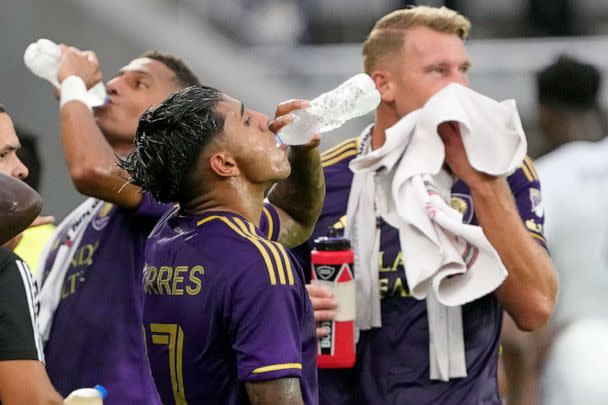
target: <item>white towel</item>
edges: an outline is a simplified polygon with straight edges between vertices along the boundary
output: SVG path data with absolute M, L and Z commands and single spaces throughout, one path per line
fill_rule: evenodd
M 361 284 L 378 276 L 376 266 L 365 257 L 366 250 L 361 248 L 375 232 L 368 224 L 364 226 L 362 220 L 369 212 L 366 201 L 371 199 L 376 211 L 387 223 L 399 230 L 401 245 L 406 262 L 406 276 L 411 293 L 416 299 L 427 299 L 427 310 L 429 318 L 431 378 L 445 380 L 466 375 L 460 306 L 495 290 L 506 278 L 507 273 L 497 253 L 484 236 L 481 228 L 462 223 L 462 215 L 448 205 L 452 181 L 451 176 L 442 169 L 445 156 L 444 146 L 437 132 L 438 124 L 448 121 L 458 122 L 467 156 L 474 169 L 493 175 L 506 175 L 514 171 L 524 159 L 527 145 L 514 101 L 497 102 L 458 84 L 450 84 L 432 97 L 423 108 L 407 115 L 386 131 L 386 143 L 382 148 L 360 156 L 351 162 L 350 167 L 355 174 L 349 204 L 349 221 L 354 222 L 347 229 L 356 229 L 354 245 L 359 264 L 357 271 Z M 358 313 L 375 305 L 364 299 L 377 300 L 378 292 L 366 294 L 358 304 L 357 320 L 369 318 Z M 361 189 L 358 183 L 365 184 L 364 178 L 370 176 L 375 180 L 374 188 Z M 382 321 L 359 325 L 361 329 L 377 326 Z M 367 290 L 357 284 L 358 292 Z M 374 194 L 373 198 L 366 196 L 370 191 Z M 363 268 L 362 263 L 372 263 Z
M 24 62 L 27 68 L 35 75 L 48 81 L 57 88 L 60 87 L 57 78 L 62 57 L 62 52 L 58 45 L 48 39 L 42 38 L 35 42 L 30 44 L 26 49 L 24 53 Z M 99 82 L 86 92 L 86 104 L 91 108 L 100 106 L 105 104 L 107 96 L 103 82 Z
M 48 341 L 52 325 L 54 314 L 60 301 L 62 289 L 66 274 L 73 257 L 79 246 L 83 235 L 88 225 L 103 204 L 103 201 L 92 198 L 88 198 L 62 221 L 56 229 L 53 235 L 46 244 L 41 255 L 37 275 L 37 283 L 40 292 L 39 296 L 40 308 L 38 319 L 40 332 L 44 342 Z M 45 264 L 58 238 L 63 239 L 57 249 L 57 253 L 51 269 L 45 274 L 44 270 Z

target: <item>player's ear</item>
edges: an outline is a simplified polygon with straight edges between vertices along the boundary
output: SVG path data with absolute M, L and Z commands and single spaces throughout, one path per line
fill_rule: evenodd
M 208 160 L 210 168 L 214 172 L 219 176 L 224 177 L 234 177 L 239 175 L 240 171 L 236 162 L 232 155 L 226 151 L 222 150 L 214 153 L 209 156 Z
M 372 79 L 376 85 L 376 87 L 380 94 L 383 102 L 390 103 L 394 101 L 395 97 L 396 88 L 392 79 L 391 71 L 382 69 L 378 69 L 373 71 L 370 75 Z

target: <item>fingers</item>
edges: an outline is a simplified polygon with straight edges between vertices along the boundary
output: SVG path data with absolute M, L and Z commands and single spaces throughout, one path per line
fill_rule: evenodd
M 327 319 L 333 319 L 333 316 L 335 316 L 335 310 L 337 307 L 337 302 L 332 293 L 330 289 L 324 286 L 317 285 L 313 284 L 308 284 L 306 287 L 310 298 L 312 303 L 313 309 L 315 312 L 315 318 L 318 311 L 320 316 L 326 317 L 330 316 L 332 317 Z M 323 319 L 316 319 L 319 320 L 325 320 Z
M 74 47 L 67 46 L 64 44 L 60 44 L 60 48 L 62 51 L 62 59 L 57 77 L 59 82 L 62 82 L 67 76 L 74 75 L 80 77 L 85 83 L 88 89 L 90 88 L 102 79 L 102 76 L 98 59 L 95 53 L 89 50 L 85 51 L 82 51 Z
M 42 226 L 40 225 L 52 224 L 56 221 L 54 216 L 38 216 L 32 223 L 29 227 Z
M 275 118 L 285 115 L 293 111 L 298 109 L 302 109 L 308 107 L 309 103 L 307 100 L 299 99 L 293 99 L 282 102 L 278 105 L 275 112 Z
M 272 132 L 276 134 L 277 132 L 285 126 L 292 122 L 293 118 L 294 117 L 290 114 L 286 114 L 279 117 L 275 119 L 269 124 L 269 128 Z
M 301 145 L 297 145 L 297 147 L 302 148 L 310 149 L 319 147 L 321 142 L 320 134 L 319 133 L 315 133 L 312 137 L 310 141 L 308 143 Z
M 92 51 L 90 50 L 86 50 L 88 51 L 83 51 L 81 55 L 86 56 L 89 61 L 96 64 L 99 64 L 96 54 Z
M 313 297 L 318 298 L 333 298 L 333 294 L 330 288 L 327 287 L 322 285 L 316 284 L 306 284 L 306 288 L 308 293 L 312 300 Z
M 336 315 L 336 311 L 332 310 L 314 310 L 314 316 L 316 321 L 330 321 L 335 319 Z
M 319 338 L 329 335 L 329 328 L 325 327 L 317 327 L 316 330 L 316 337 Z
M 330 321 L 334 319 L 336 315 L 337 302 L 334 297 L 332 291 L 327 287 L 315 284 L 307 284 L 306 288 L 311 300 L 314 312 L 315 321 Z M 316 337 L 323 337 L 329 335 L 329 330 L 324 327 L 316 327 Z
M 452 141 L 455 137 L 459 137 L 460 135 L 459 127 L 457 123 L 453 121 L 447 121 L 439 124 L 438 128 L 438 132 L 440 136 L 444 143 L 448 143 Z

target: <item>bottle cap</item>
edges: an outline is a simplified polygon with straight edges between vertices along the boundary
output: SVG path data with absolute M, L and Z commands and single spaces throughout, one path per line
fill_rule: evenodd
M 314 239 L 314 248 L 318 250 L 325 251 L 333 251 L 350 250 L 350 243 L 348 239 L 340 236 L 332 236 L 330 237 L 324 236 Z
M 103 399 L 105 399 L 107 397 L 108 393 L 107 389 L 103 386 L 101 385 L 97 385 L 93 388 L 95 389 L 99 392 L 102 398 Z

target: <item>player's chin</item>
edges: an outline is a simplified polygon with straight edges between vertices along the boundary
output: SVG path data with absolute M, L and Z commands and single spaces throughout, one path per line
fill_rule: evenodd
M 276 181 L 280 181 L 286 179 L 291 173 L 291 166 L 288 160 L 285 160 L 275 167 L 275 177 Z

